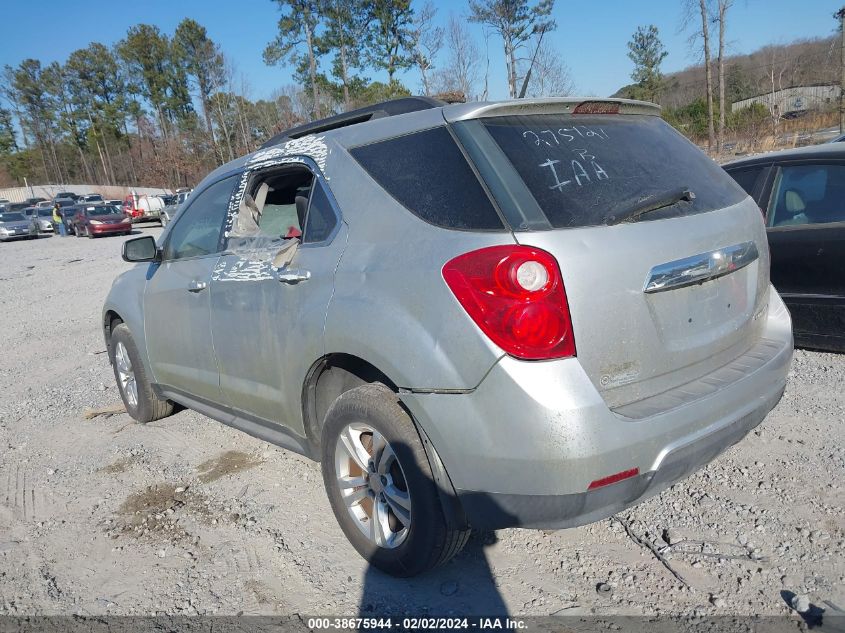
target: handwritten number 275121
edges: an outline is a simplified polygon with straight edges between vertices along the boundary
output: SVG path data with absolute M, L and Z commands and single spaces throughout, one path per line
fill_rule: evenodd
M 529 130 L 524 131 L 522 135 L 526 140 L 530 140 L 537 146 L 553 147 L 561 144 L 561 139 L 565 142 L 571 142 L 577 139 L 591 138 L 599 140 L 605 140 L 609 138 L 608 134 L 601 128 L 591 128 L 584 126 L 572 126 L 574 127 L 562 128 L 555 130 L 550 129 L 537 131 Z

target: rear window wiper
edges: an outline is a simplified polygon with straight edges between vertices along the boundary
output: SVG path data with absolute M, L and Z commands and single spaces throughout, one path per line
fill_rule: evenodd
M 629 208 L 621 212 L 610 215 L 605 219 L 604 224 L 609 225 L 614 225 L 626 221 L 634 220 L 648 213 L 671 206 L 679 202 L 684 201 L 690 202 L 694 200 L 696 196 L 693 192 L 686 187 L 682 187 L 677 189 L 651 195 L 644 200 L 638 200 Z M 626 204 L 620 206 L 624 207 L 628 206 L 627 202 Z

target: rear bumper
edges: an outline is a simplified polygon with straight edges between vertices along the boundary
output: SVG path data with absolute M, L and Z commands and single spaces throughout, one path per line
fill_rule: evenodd
M 761 422 L 782 396 L 782 390 L 771 399 L 750 413 L 704 436 L 672 450 L 665 455 L 657 469 L 605 487 L 580 493 L 557 495 L 532 495 L 485 493 L 457 490 L 464 512 L 472 526 L 481 529 L 494 529 L 517 526 L 555 529 L 574 527 L 605 518 L 642 501 L 660 492 L 704 466 L 730 446 L 736 443 Z
M 575 526 L 604 518 L 661 490 L 701 467 L 760 423 L 782 396 L 792 355 L 792 337 L 789 313 L 772 289 L 768 317 L 759 343 L 729 365 L 730 382 L 717 372 L 698 381 L 718 383 L 718 388 L 706 390 L 697 385 L 683 386 L 677 391 L 696 394 L 659 410 L 655 404 L 674 402 L 663 394 L 633 418 L 608 408 L 576 359 L 531 363 L 503 357 L 474 391 L 459 394 L 403 393 L 401 398 L 430 439 L 450 477 L 471 526 L 486 529 L 514 526 L 559 528 Z M 635 467 L 640 475 L 588 492 L 590 483 Z

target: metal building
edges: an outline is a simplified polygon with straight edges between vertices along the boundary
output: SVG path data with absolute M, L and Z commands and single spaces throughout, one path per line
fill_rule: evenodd
M 774 112 L 782 116 L 790 113 L 821 109 L 837 104 L 840 94 L 840 87 L 833 85 L 816 85 L 812 86 L 797 86 L 766 93 L 747 99 L 732 103 L 731 108 L 732 113 L 756 103 L 762 104 L 771 111 L 774 104 Z

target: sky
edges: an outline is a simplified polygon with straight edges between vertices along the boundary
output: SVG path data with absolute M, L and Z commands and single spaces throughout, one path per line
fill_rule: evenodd
M 182 19 L 189 16 L 203 25 L 235 67 L 238 86 L 243 78 L 250 99 L 266 98 L 284 85 L 292 83 L 291 69 L 284 66 L 267 67 L 262 60 L 262 50 L 275 36 L 279 12 L 274 0 L 243 0 L 232 2 L 205 0 L 39 0 L 35 5 L 19 0 L 6 0 L 2 9 L 4 33 L 0 41 L 0 66 L 15 65 L 30 57 L 40 59 L 44 65 L 54 61 L 64 62 L 72 51 L 97 41 L 109 46 L 124 37 L 128 27 L 143 22 L 157 25 L 162 31 L 171 34 Z M 631 81 L 632 64 L 627 56 L 627 43 L 638 26 L 655 24 L 669 54 L 661 67 L 665 74 L 696 63 L 686 39 L 695 26 L 682 24 L 682 0 L 602 0 L 556 0 L 554 14 L 558 28 L 546 38 L 567 64 L 578 94 L 589 96 L 608 96 Z M 842 0 L 735 0 L 727 21 L 728 54 L 747 53 L 769 43 L 784 43 L 807 37 L 823 37 L 833 34 L 837 23 L 831 16 L 842 4 Z M 508 97 L 501 42 L 493 35 L 487 44 L 490 61 L 489 95 L 492 100 Z M 467 1 L 434 0 L 440 22 L 445 23 L 450 12 L 466 16 Z M 418 72 L 411 71 L 396 75 L 414 94 L 421 90 Z M 480 25 L 469 25 L 483 55 L 485 46 Z M 369 78 L 384 80 L 384 74 L 368 71 Z

